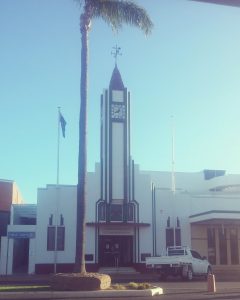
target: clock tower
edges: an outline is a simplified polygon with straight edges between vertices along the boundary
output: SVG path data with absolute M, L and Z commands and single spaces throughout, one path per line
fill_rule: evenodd
M 129 201 L 130 159 L 130 143 L 129 108 L 130 94 L 124 86 L 118 67 L 115 65 L 110 82 L 108 91 L 106 89 L 101 99 L 101 151 L 102 173 L 102 199 L 104 199 L 108 205 L 106 211 L 106 220 L 109 222 L 126 222 L 128 218 L 127 213 L 127 204 Z
M 101 97 L 101 196 L 97 204 L 97 218 L 98 230 L 97 234 L 99 247 L 98 250 L 99 264 L 105 266 L 127 265 L 133 263 L 135 256 L 133 249 L 135 249 L 136 233 L 135 225 L 138 218 L 137 207 L 138 203 L 134 200 L 133 185 L 133 164 L 130 155 L 130 93 L 124 85 L 117 64 L 115 64 L 108 89 L 106 89 Z M 117 261 L 114 259 L 117 253 Z

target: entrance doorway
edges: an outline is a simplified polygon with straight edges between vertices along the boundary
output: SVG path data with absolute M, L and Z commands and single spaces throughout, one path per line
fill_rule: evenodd
M 100 236 L 99 239 L 99 263 L 101 266 L 108 267 L 119 267 L 128 266 L 132 265 L 133 261 L 133 237 L 131 236 Z
M 22 239 L 14 239 L 13 250 L 13 265 L 12 269 L 13 273 L 28 273 L 29 255 L 29 239 L 25 238 L 20 238 Z

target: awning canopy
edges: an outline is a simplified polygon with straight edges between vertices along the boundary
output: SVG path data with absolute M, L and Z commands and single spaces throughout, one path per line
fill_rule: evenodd
M 142 223 L 131 222 L 133 223 L 127 222 L 129 223 L 123 222 L 87 222 L 86 225 L 89 226 L 96 227 L 100 227 L 105 226 L 103 227 L 110 226 L 119 226 L 123 227 L 121 226 L 132 227 L 145 227 L 150 226 L 150 223 L 146 223 L 140 222 Z
M 230 224 L 228 225 L 235 224 L 240 224 L 240 211 L 216 210 L 211 210 L 213 211 L 208 211 L 193 215 L 189 216 L 190 224 L 204 224 L 209 225 L 209 224 L 213 225 L 222 224 Z

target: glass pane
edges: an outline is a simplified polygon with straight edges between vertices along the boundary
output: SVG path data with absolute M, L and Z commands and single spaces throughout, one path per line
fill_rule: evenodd
M 133 221 L 134 219 L 134 209 L 133 205 L 129 204 L 128 207 L 128 221 Z
M 166 231 L 166 247 L 169 247 L 174 245 L 174 241 L 173 228 L 167 228 Z
M 47 251 L 54 251 L 55 249 L 55 227 L 48 227 L 47 232 Z
M 215 265 L 216 263 L 216 248 L 215 233 L 215 229 L 213 228 L 208 228 L 207 230 L 207 234 L 208 250 L 208 259 L 211 264 Z
M 101 221 L 105 221 L 106 219 L 106 207 L 105 203 L 100 203 L 98 209 L 98 219 Z
M 219 239 L 219 248 L 220 260 L 220 264 L 227 264 L 227 244 L 226 233 L 226 229 L 221 228 L 220 227 L 218 231 Z
M 57 230 L 57 250 L 60 251 L 64 251 L 65 237 L 65 227 L 58 227 Z
M 122 205 L 114 204 L 112 204 L 110 208 L 111 209 L 110 213 L 111 213 L 110 217 L 111 221 L 122 221 Z
M 237 228 L 233 228 L 231 229 L 230 230 L 230 246 L 231 260 L 231 264 L 239 264 L 239 254 L 238 243 Z
M 197 259 L 201 259 L 201 255 L 197 252 L 193 250 L 191 250 L 191 253 L 193 257 Z
M 176 246 L 181 246 L 181 229 L 180 228 L 176 228 L 175 231 L 175 236 Z

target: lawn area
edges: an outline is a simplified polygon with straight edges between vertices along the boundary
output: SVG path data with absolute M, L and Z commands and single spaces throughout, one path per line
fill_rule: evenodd
M 48 291 L 52 290 L 50 285 L 19 285 L 12 285 L 8 284 L 10 285 L 0 285 L 0 292 L 10 292 L 29 291 Z M 131 282 L 127 284 L 114 284 L 108 289 L 115 290 L 142 290 L 152 288 L 152 285 L 148 283 L 139 283 Z
M 9 292 L 26 291 L 47 291 L 51 290 L 51 287 L 48 285 L 0 285 L 0 292 Z

